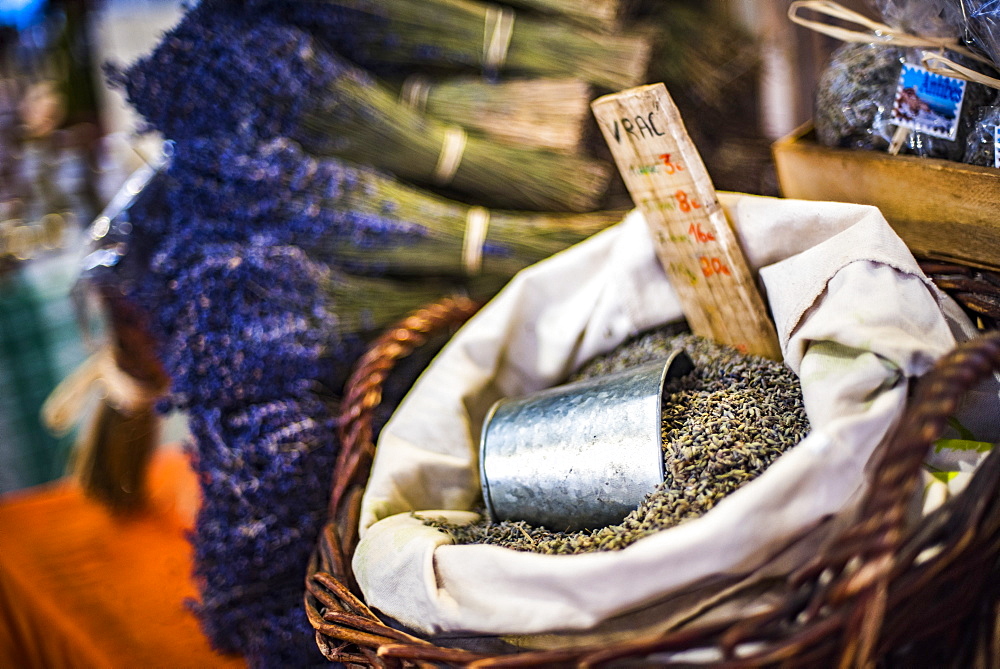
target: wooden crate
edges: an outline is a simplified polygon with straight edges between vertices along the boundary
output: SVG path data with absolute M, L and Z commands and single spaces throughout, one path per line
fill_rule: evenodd
M 941 160 L 891 155 L 872 151 L 828 148 L 817 143 L 811 125 L 807 124 L 772 146 L 781 193 L 788 198 L 878 205 L 890 224 L 916 255 L 1000 270 L 1000 170 Z

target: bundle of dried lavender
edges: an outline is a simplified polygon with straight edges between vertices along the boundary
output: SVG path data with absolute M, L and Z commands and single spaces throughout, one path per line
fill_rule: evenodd
M 355 273 L 406 275 L 446 275 L 483 274 L 504 278 L 623 219 L 624 211 L 602 211 L 585 213 L 494 211 L 452 200 L 403 183 L 370 167 L 308 155 L 293 141 L 282 138 L 257 142 L 219 136 L 177 141 L 169 171 L 171 209 L 212 220 L 215 227 L 257 228 L 307 249 L 313 256 Z
M 446 186 L 490 205 L 518 209 L 589 211 L 598 207 L 613 173 L 609 163 L 591 158 L 523 148 L 483 139 L 428 117 L 399 101 L 387 88 L 300 29 L 266 19 L 248 18 L 245 14 L 203 3 L 187 14 L 151 54 L 115 76 L 133 105 L 151 126 L 173 140 L 234 132 L 259 138 L 292 137 L 315 154 L 335 155 L 354 162 L 377 166 L 412 181 Z
M 546 16 L 517 13 L 508 6 L 474 0 L 323 0 L 319 2 L 303 2 L 299 0 L 253 0 L 250 5 L 261 11 L 277 11 L 304 25 L 314 25 L 316 33 L 337 44 L 338 50 L 362 65 L 382 70 L 388 65 L 421 65 L 473 70 L 491 75 L 572 76 L 613 91 L 642 83 L 650 58 L 650 36 L 644 31 L 603 32 Z M 586 5 L 595 3 L 573 2 L 578 10 L 587 11 Z

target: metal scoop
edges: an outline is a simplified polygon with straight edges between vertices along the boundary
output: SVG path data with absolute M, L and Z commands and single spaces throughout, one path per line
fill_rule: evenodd
M 522 520 L 557 531 L 601 527 L 619 522 L 665 479 L 661 440 L 662 402 L 666 381 L 688 374 L 695 367 L 686 352 L 677 349 L 667 358 L 609 375 L 555 387 L 516 399 L 501 399 L 493 405 L 484 424 L 480 444 L 480 479 L 487 510 L 493 520 Z

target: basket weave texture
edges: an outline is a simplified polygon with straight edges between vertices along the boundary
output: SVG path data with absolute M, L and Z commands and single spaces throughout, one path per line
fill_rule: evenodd
M 933 279 L 936 285 L 950 294 L 974 320 L 979 317 L 985 328 L 996 329 L 1000 324 L 1000 271 L 969 267 L 964 265 L 922 259 L 919 263 L 924 272 Z
M 967 488 L 907 531 L 903 526 L 926 454 L 969 389 L 1000 368 L 1000 332 L 992 331 L 957 347 L 918 381 L 902 421 L 873 455 L 873 482 L 847 529 L 812 560 L 775 587 L 780 595 L 763 609 L 743 617 L 707 615 L 683 628 L 618 644 L 492 655 L 441 646 L 392 628 L 363 603 L 351 571 L 351 558 L 356 544 L 360 503 L 374 450 L 371 421 L 381 396 L 380 388 L 395 363 L 416 349 L 433 331 L 465 321 L 477 308 L 467 300 L 449 299 L 418 311 L 381 337 L 358 364 L 343 405 L 340 456 L 334 477 L 329 521 L 322 534 L 307 576 L 305 606 L 321 652 L 328 660 L 366 666 L 595 666 L 621 662 L 666 666 L 787 667 L 853 666 L 946 667 L 1000 666 L 1000 632 L 997 628 L 1000 582 L 1000 449 L 995 449 L 980 466 Z M 674 653 L 693 649 L 709 650 L 703 663 Z

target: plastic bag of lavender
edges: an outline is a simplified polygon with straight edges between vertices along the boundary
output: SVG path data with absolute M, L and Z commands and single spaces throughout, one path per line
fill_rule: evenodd
M 527 647 L 549 647 L 651 631 L 684 617 L 706 593 L 807 559 L 833 519 L 864 491 L 867 458 L 903 410 L 911 381 L 974 329 L 956 305 L 923 275 L 906 247 L 874 207 L 723 194 L 720 200 L 739 235 L 750 265 L 763 281 L 779 334 L 785 365 L 800 379 L 804 406 L 812 427 L 807 436 L 754 478 L 699 517 L 642 538 L 619 550 L 563 555 L 518 551 L 497 545 L 455 544 L 449 534 L 424 519 L 436 517 L 457 525 L 479 521 L 478 435 L 492 402 L 556 384 L 593 357 L 611 351 L 635 334 L 682 317 L 679 303 L 656 258 L 644 219 L 635 211 L 623 223 L 525 271 L 458 332 L 409 393 L 382 433 L 362 507 L 362 536 L 352 564 L 367 602 L 407 627 L 427 635 L 507 638 Z M 983 398 L 997 406 L 996 389 L 985 389 Z
M 892 40 L 874 33 L 867 42 L 859 32 L 834 52 L 818 83 L 814 111 L 817 139 L 826 146 L 891 152 L 956 161 L 963 159 L 969 134 L 975 129 L 979 110 L 994 103 L 997 92 L 990 87 L 930 71 L 923 63 L 924 52 L 945 40 L 953 43 L 953 50 L 938 49 L 960 65 L 993 77 L 993 69 L 964 48 L 965 21 L 960 8 L 950 0 L 874 0 L 871 4 L 885 22 L 888 32 L 897 33 L 904 39 Z

